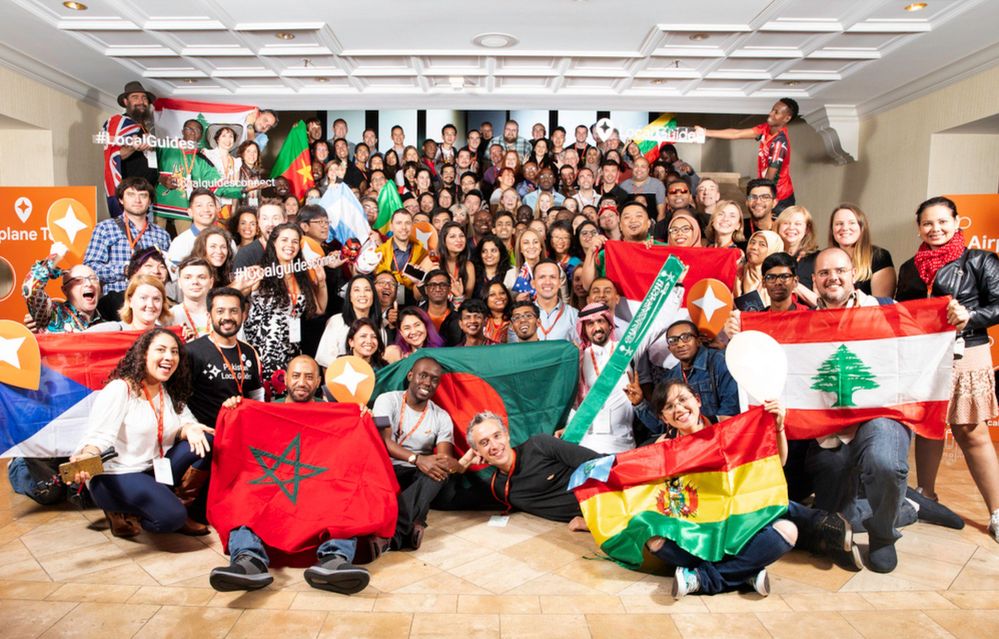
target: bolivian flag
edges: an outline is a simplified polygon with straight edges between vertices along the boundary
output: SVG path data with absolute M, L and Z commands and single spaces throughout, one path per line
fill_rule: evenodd
M 643 546 L 654 535 L 668 538 L 690 553 L 707 561 L 716 561 L 739 552 L 747 541 L 763 527 L 785 513 L 788 505 L 787 488 L 777 448 L 774 418 L 759 406 L 749 411 L 694 434 L 640 448 L 608 458 L 595 460 L 580 467 L 571 483 L 585 519 L 597 544 L 610 558 L 633 570 L 643 564 Z

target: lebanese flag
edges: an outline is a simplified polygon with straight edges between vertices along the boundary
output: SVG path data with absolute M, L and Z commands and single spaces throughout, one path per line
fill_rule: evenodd
M 290 182 L 294 195 L 301 202 L 306 193 L 315 184 L 312 175 L 312 167 L 305 122 L 300 120 L 291 129 L 280 150 L 271 173 L 271 178 L 284 177 Z
M 227 124 L 232 126 L 236 133 L 236 146 L 246 139 L 246 121 L 256 111 L 256 107 L 247 105 L 217 103 L 165 98 L 158 98 L 154 104 L 156 130 L 159 137 L 178 138 L 182 137 L 183 123 L 188 120 L 198 120 L 203 126 L 205 137 L 202 146 L 208 146 L 208 127 L 213 124 Z
M 210 524 L 218 531 L 222 544 L 227 548 L 230 530 L 246 525 L 263 540 L 272 559 L 287 565 L 310 565 L 315 562 L 315 550 L 325 539 L 373 535 L 392 537 L 396 525 L 398 484 L 383 442 L 369 414 L 362 414 L 357 404 L 325 403 L 264 403 L 244 399 L 236 409 L 222 409 L 216 427 L 207 513 Z
M 683 281 L 684 289 L 683 306 L 687 304 L 687 292 L 697 282 L 706 278 L 718 279 L 732 290 L 735 282 L 740 252 L 729 248 L 689 248 L 665 246 L 654 246 L 647 249 L 643 243 L 616 241 L 609 241 L 604 244 L 604 261 L 606 276 L 616 284 L 621 295 L 633 303 L 643 300 L 660 269 L 670 255 L 675 255 L 689 269 Z
M 946 319 L 947 297 L 872 307 L 777 313 L 741 313 L 741 329 L 761 331 L 770 335 L 782 345 L 788 358 L 788 377 L 782 400 L 787 409 L 786 427 L 789 439 L 805 439 L 825 436 L 880 416 L 897 420 L 926 438 L 943 439 L 949 398 L 952 392 L 952 374 L 955 328 Z

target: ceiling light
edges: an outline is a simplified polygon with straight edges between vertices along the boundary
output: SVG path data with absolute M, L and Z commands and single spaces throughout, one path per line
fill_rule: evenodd
M 504 33 L 489 32 L 476 35 L 471 42 L 477 46 L 493 49 L 512 47 L 518 43 L 519 39 L 512 35 Z
M 927 2 L 915 2 L 907 5 L 904 8 L 906 11 L 913 12 L 922 10 L 927 7 Z
M 665 83 L 665 79 L 653 79 L 652 81 L 651 79 L 651 84 L 656 85 L 661 85 Z
M 282 40 L 291 40 L 295 38 L 295 34 L 288 32 L 275 32 L 275 37 Z
M 317 77 L 316 76 L 315 81 L 321 83 L 325 83 L 329 82 L 329 78 L 327 77 Z
M 88 6 L 84 3 L 72 1 L 67 1 L 62 3 L 64 7 L 73 10 L 79 11 L 83 11 L 88 10 Z
M 710 36 L 706 33 L 695 33 L 688 36 L 690 40 L 695 41 L 702 41 L 708 39 Z
M 786 81 L 785 80 L 784 85 L 790 87 L 798 86 L 799 82 L 797 81 L 792 80 L 790 81 Z

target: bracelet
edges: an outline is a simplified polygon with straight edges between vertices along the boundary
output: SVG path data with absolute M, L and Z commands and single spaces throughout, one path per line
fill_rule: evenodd
M 783 427 L 776 429 L 777 434 L 778 433 L 780 433 L 784 432 L 785 428 L 785 427 L 781 426 Z

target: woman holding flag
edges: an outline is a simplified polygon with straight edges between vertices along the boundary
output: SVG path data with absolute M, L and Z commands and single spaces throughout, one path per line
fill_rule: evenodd
M 914 256 L 900 267 L 895 297 L 898 301 L 945 296 L 952 297 L 947 309 L 948 321 L 957 328 L 952 395 L 948 410 L 948 418 L 953 434 L 965 457 L 971 474 L 986 503 L 990 515 L 989 534 L 999 543 L 999 464 L 986 421 L 999 415 L 991 354 L 987 329 L 999 323 L 999 258 L 991 251 L 967 249 L 960 227 L 956 203 L 945 197 L 934 197 L 922 203 L 916 210 L 917 227 L 922 243 Z M 943 440 L 930 440 L 917 435 L 915 447 L 918 489 L 930 499 L 936 500 L 935 483 L 944 445 Z

